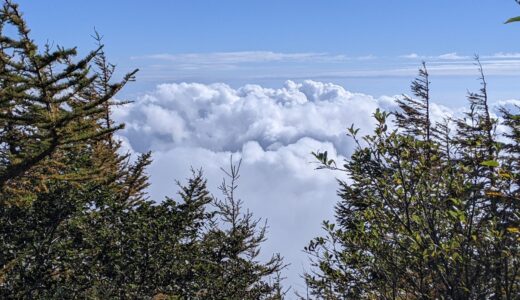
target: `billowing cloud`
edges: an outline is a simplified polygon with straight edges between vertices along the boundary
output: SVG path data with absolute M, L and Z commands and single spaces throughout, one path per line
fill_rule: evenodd
M 370 128 L 373 121 L 370 116 L 378 106 L 392 106 L 393 97 L 384 97 L 377 99 L 367 95 L 351 93 L 339 86 L 331 84 L 311 81 L 300 83 L 287 81 L 284 87 L 277 89 L 266 88 L 256 85 L 247 85 L 237 89 L 221 83 L 206 85 L 194 83 L 160 84 L 154 92 L 143 97 L 132 105 L 115 111 L 116 118 L 126 123 L 124 134 L 137 151 L 170 149 L 179 146 L 201 147 L 217 151 L 238 151 L 248 141 L 256 141 L 263 149 L 274 150 L 281 146 L 289 145 L 304 137 L 330 142 L 341 152 L 348 152 L 349 143 L 344 131 L 351 122 L 362 128 Z
M 130 105 L 118 108 L 113 112 L 117 121 L 126 123 L 126 128 L 120 133 L 124 148 L 130 151 L 141 152 L 152 150 L 154 161 L 149 170 L 152 184 L 149 191 L 152 198 L 159 201 L 165 196 L 175 196 L 176 190 L 174 180 L 189 177 L 190 167 L 203 168 L 213 192 L 218 196 L 217 188 L 223 175 L 219 168 L 228 166 L 231 154 L 235 160 L 243 159 L 238 195 L 244 200 L 245 206 L 257 216 L 268 220 L 269 230 L 268 240 L 262 249 L 265 254 L 279 252 L 286 258 L 286 262 L 291 264 L 285 274 L 289 278 L 286 283 L 301 291 L 303 282 L 299 276 L 308 265 L 307 256 L 301 251 L 309 240 L 321 233 L 321 220 L 332 219 L 334 206 L 338 199 L 336 195 L 337 186 L 336 177 L 346 179 L 343 174 L 315 169 L 316 165 L 310 153 L 317 150 L 328 151 L 330 157 L 340 162 L 352 152 L 352 142 L 346 135 L 346 128 L 353 124 L 362 129 L 362 133 L 368 133 L 374 124 L 372 114 L 377 108 L 396 110 L 395 97 L 384 96 L 377 98 L 364 94 L 350 92 L 335 84 L 312 81 L 295 82 L 287 81 L 284 86 L 274 89 L 250 84 L 236 89 L 221 83 L 211 84 L 185 83 L 163 84 Z M 450 112 L 444 106 L 432 105 L 432 113 L 437 121 Z

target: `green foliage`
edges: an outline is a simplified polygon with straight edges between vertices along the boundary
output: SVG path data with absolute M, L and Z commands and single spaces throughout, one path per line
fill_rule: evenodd
M 327 168 L 331 168 L 336 166 L 336 164 L 334 160 L 332 159 L 328 159 L 328 152 L 326 151 L 322 152 L 316 151 L 318 152 L 313 152 L 311 153 L 317 160 L 321 165 L 320 166 L 319 165 L 317 169 Z
M 514 17 L 509 19 L 504 23 L 506 24 L 516 22 L 520 22 L 520 15 L 519 17 Z
M 215 203 L 218 220 L 210 229 L 208 233 L 204 238 L 204 242 L 209 247 L 203 252 L 210 252 L 212 258 L 216 262 L 211 270 L 212 275 L 208 284 L 206 297 L 212 299 L 265 299 L 266 295 L 275 299 L 282 296 L 276 289 L 276 282 L 274 277 L 270 278 L 271 283 L 262 279 L 278 273 L 284 266 L 281 258 L 278 254 L 274 255 L 266 262 L 262 264 L 257 263 L 261 244 L 266 238 L 266 224 L 261 224 L 259 219 L 254 219 L 250 211 L 242 212 L 242 200 L 236 198 L 235 194 L 238 186 L 239 172 L 241 161 L 237 164 L 231 163 L 229 170 L 223 170 L 226 176 L 219 188 L 224 198 L 223 200 L 216 199 Z
M 122 127 L 111 120 L 111 106 L 126 104 L 112 100 L 116 93 L 133 78 L 135 71 L 126 75 L 122 81 L 113 83 L 114 66 L 107 62 L 99 34 L 94 36 L 100 47 L 82 59 L 76 59 L 76 50 L 60 48 L 53 50 L 47 46 L 41 53 L 29 36 L 29 31 L 16 5 L 6 0 L 0 13 L 0 299 L 281 299 L 284 295 L 279 274 L 283 267 L 282 258 L 277 254 L 265 263 L 258 259 L 261 243 L 265 241 L 265 227 L 248 212 L 242 214 L 242 202 L 234 197 L 239 168 L 232 165 L 229 173 L 231 184 L 222 183 L 225 200 L 217 201 L 209 193 L 202 172 L 194 172 L 186 184 L 179 184 L 178 200 L 168 198 L 159 203 L 148 200 L 145 190 L 149 183 L 145 168 L 152 162 L 150 153 L 143 154 L 132 161 L 129 156 L 120 154 L 120 144 L 112 134 Z
M 487 85 L 477 58 L 482 86 L 479 92 L 467 94 L 470 106 L 463 118 L 430 125 L 427 70 L 424 65 L 420 70 L 419 79 L 413 82 L 412 89 L 417 99 L 406 97 L 398 102 L 401 110 L 395 113 L 394 129 L 390 130 L 387 121 L 390 114 L 378 111 L 374 114 L 377 124 L 374 133 L 360 138 L 355 130 L 349 130 L 358 148 L 344 166 L 350 180 L 340 183 L 340 200 L 336 207 L 336 223 L 324 222 L 325 236 L 316 238 L 305 248 L 313 263 L 313 271 L 304 275 L 312 295 L 325 299 L 516 299 L 520 292 L 520 247 L 519 243 L 520 205 L 518 162 L 520 136 L 519 115 L 503 109 L 502 125 L 509 128 L 505 137 L 499 138 L 494 131 L 498 121 L 490 117 L 487 99 Z M 323 168 L 335 169 L 321 160 Z
M 514 17 L 509 19 L 504 23 L 506 24 L 516 22 L 520 22 L 520 16 L 516 17 Z M 520 1 L 518 0 L 514 0 L 519 4 L 520 4 Z
M 16 5 L 7 0 L 0 10 L 0 68 L 1 72 L 0 89 L 0 188 L 5 201 L 9 201 L 11 205 L 29 205 L 38 192 L 46 191 L 50 182 L 56 179 L 79 182 L 91 179 L 100 179 L 107 176 L 95 161 L 91 161 L 88 166 L 76 163 L 76 157 L 84 157 L 88 160 L 100 149 L 92 142 L 102 140 L 121 127 L 116 125 L 104 126 L 98 123 L 98 115 L 106 111 L 110 100 L 126 83 L 132 79 L 136 71 L 127 74 L 122 81 L 112 84 L 105 81 L 106 89 L 102 91 L 96 89 L 100 82 L 99 73 L 91 71 L 91 62 L 103 55 L 102 46 L 90 53 L 84 58 L 75 61 L 76 49 L 67 49 L 59 47 L 56 51 L 47 46 L 40 52 L 36 44 L 30 39 L 29 30 Z M 84 156 L 88 151 L 91 156 Z

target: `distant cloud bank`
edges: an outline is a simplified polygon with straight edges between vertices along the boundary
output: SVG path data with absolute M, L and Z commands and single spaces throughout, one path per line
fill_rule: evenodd
M 267 88 L 257 85 L 246 85 L 236 89 L 222 83 L 211 84 L 187 83 L 159 84 L 155 90 L 144 95 L 133 104 L 118 108 L 113 112 L 117 121 L 126 123 L 126 128 L 119 134 L 128 151 L 135 152 L 153 151 L 153 163 L 150 170 L 152 184 L 150 191 L 152 198 L 160 201 L 165 196 L 175 196 L 174 180 L 189 177 L 190 167 L 203 167 L 213 190 L 218 197 L 217 187 L 223 175 L 219 168 L 228 166 L 230 156 L 243 160 L 242 177 L 239 183 L 239 196 L 245 201 L 245 205 L 258 217 L 267 218 L 269 226 L 269 239 L 263 248 L 264 253 L 280 252 L 291 265 L 285 275 L 289 277 L 288 283 L 300 290 L 302 282 L 299 276 L 307 266 L 307 259 L 302 250 L 309 240 L 321 232 L 321 220 L 332 219 L 334 206 L 338 199 L 336 195 L 337 186 L 336 177 L 346 179 L 343 174 L 315 170 L 316 165 L 310 153 L 317 150 L 328 151 L 329 155 L 340 163 L 352 153 L 354 147 L 351 139 L 346 136 L 346 128 L 353 124 L 367 134 L 374 125 L 372 114 L 378 108 L 389 110 L 396 110 L 395 96 L 384 96 L 377 98 L 365 94 L 353 93 L 335 84 L 307 80 L 300 82 L 287 81 L 281 88 Z M 444 107 L 432 104 L 432 114 L 437 121 L 453 112 Z
M 113 113 L 117 121 L 126 123 L 126 128 L 119 133 L 126 149 L 131 152 L 153 151 L 153 163 L 149 169 L 152 185 L 149 190 L 153 200 L 160 201 L 165 196 L 175 196 L 176 190 L 174 180 L 188 178 L 191 167 L 203 168 L 215 195 L 219 195 L 216 188 L 223 175 L 220 168 L 228 166 L 231 154 L 236 159 L 242 159 L 242 173 L 238 193 L 255 216 L 267 219 L 269 227 L 269 239 L 262 249 L 265 254 L 280 252 L 290 265 L 284 275 L 288 277 L 287 283 L 297 290 L 302 290 L 303 282 L 299 276 L 308 266 L 308 260 L 302 250 L 309 240 L 321 233 L 321 220 L 333 218 L 334 205 L 338 202 L 336 177 L 346 180 L 343 174 L 315 169 L 316 165 L 310 153 L 317 150 L 328 151 L 329 156 L 340 163 L 353 152 L 354 147 L 351 139 L 346 136 L 346 128 L 352 124 L 361 129 L 361 133 L 369 133 L 375 124 L 371 115 L 378 108 L 391 111 L 396 109 L 395 96 L 384 96 L 377 98 L 364 94 L 351 92 L 336 84 L 307 80 L 300 82 L 287 81 L 281 88 L 267 88 L 257 85 L 246 85 L 239 88 L 233 88 L 226 84 L 175 83 L 158 85 L 156 89 L 141 97 L 133 104 L 117 108 Z M 461 110 L 455 110 L 433 103 L 431 114 L 433 121 L 440 121 L 447 116 L 460 115 Z M 492 106 L 495 114 L 500 106 L 515 107 L 520 101 L 514 100 L 504 100 Z
M 305 81 L 298 83 L 288 80 L 283 87 L 277 89 L 265 88 L 258 85 L 247 85 L 237 89 L 221 83 L 207 85 L 195 83 L 179 83 L 158 85 L 155 91 L 144 96 L 133 104 L 115 112 L 118 119 L 126 123 L 125 135 L 129 138 L 134 148 L 140 151 L 147 149 L 169 149 L 178 145 L 202 147 L 218 151 L 238 151 L 247 141 L 256 141 L 263 149 L 271 149 L 292 144 L 304 137 L 330 142 L 342 152 L 348 151 L 348 142 L 345 136 L 346 122 L 354 123 L 361 127 L 368 128 L 372 123 L 371 115 L 377 107 L 393 105 L 393 97 L 383 97 L 376 99 L 368 95 L 352 93 L 337 85 L 313 81 Z

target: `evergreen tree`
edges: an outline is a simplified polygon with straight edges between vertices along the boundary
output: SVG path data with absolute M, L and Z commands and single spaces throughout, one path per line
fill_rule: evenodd
M 430 135 L 431 127 L 429 115 L 430 111 L 429 107 L 430 103 L 430 86 L 429 75 L 424 61 L 422 67 L 419 71 L 419 76 L 412 82 L 411 89 L 415 98 L 405 95 L 400 99 L 397 100 L 397 104 L 402 111 L 395 113 L 396 123 L 399 128 L 404 129 L 407 133 L 417 137 L 422 136 L 426 141 L 430 140 Z
M 113 83 L 114 66 L 107 62 L 99 34 L 94 35 L 99 47 L 82 59 L 76 60 L 76 50 L 60 48 L 53 50 L 47 46 L 41 53 L 29 36 L 29 32 L 16 4 L 5 0 L 0 16 L 0 299 L 219 299 L 281 299 L 281 282 L 272 279 L 283 267 L 278 255 L 264 264 L 257 260 L 260 243 L 265 240 L 265 228 L 259 226 L 250 213 L 240 214 L 241 203 L 229 197 L 223 202 L 217 202 L 209 194 L 202 172 L 195 172 L 185 185 L 179 184 L 179 201 L 168 198 L 158 204 L 148 199 L 145 190 L 149 183 L 146 168 L 152 159 L 150 153 L 141 154 L 133 163 L 128 154 L 121 154 L 121 144 L 112 134 L 124 126 L 111 120 L 111 107 L 128 103 L 114 101 L 113 97 L 125 84 L 133 79 L 135 71 L 128 74 L 119 82 Z M 12 28 L 16 29 L 14 37 L 9 35 Z M 234 226 L 227 226 L 232 218 Z
M 518 241 L 519 234 L 518 223 L 518 189 L 514 181 L 517 156 L 515 150 L 516 114 L 504 110 L 504 125 L 511 127 L 506 145 L 499 143 L 495 132 L 496 120 L 492 119 L 489 111 L 486 82 L 477 59 L 483 88 L 478 92 L 468 94 L 470 108 L 463 119 L 455 120 L 452 125 L 435 124 L 428 139 L 429 105 L 427 71 L 420 69 L 420 81 L 414 81 L 412 88 L 418 98 L 398 102 L 402 110 L 396 114 L 394 130 L 389 130 L 387 124 L 389 113 L 377 111 L 374 115 L 377 125 L 374 134 L 359 138 L 355 129 L 349 129 L 358 147 L 343 169 L 351 179 L 347 182 L 340 182 L 339 194 L 341 199 L 336 208 L 336 223 L 324 222 L 325 236 L 314 239 L 306 249 L 313 261 L 313 271 L 304 275 L 312 294 L 319 298 L 334 299 L 517 299 L 520 287 Z M 321 153 L 315 154 L 325 168 L 339 169 Z M 450 131 L 450 126 L 455 126 L 455 130 Z
M 102 44 L 86 57 L 75 62 L 76 49 L 59 48 L 53 51 L 47 45 L 42 53 L 29 36 L 29 30 L 16 5 L 6 0 L 0 13 L 1 30 L 1 56 L 0 128 L 1 154 L 0 177 L 0 222 L 2 229 L 0 253 L 2 296 L 20 298 L 53 298 L 74 295 L 76 289 L 93 283 L 74 275 L 78 267 L 87 264 L 93 249 L 85 248 L 83 239 L 89 230 L 81 220 L 95 219 L 99 211 L 118 204 L 123 210 L 142 198 L 142 193 L 147 184 L 147 179 L 143 172 L 149 161 L 149 154 L 140 157 L 135 164 L 129 164 L 129 158 L 118 154 L 118 143 L 112 140 L 112 132 L 123 127 L 106 121 L 103 117 L 108 116 L 112 98 L 133 76 L 135 71 L 126 75 L 122 82 L 110 83 L 102 64 L 104 57 Z M 6 35 L 12 27 L 16 30 L 15 36 Z M 91 66 L 93 62 L 98 66 L 97 70 Z
M 81 157 L 82 153 L 95 150 L 92 142 L 103 138 L 122 126 L 102 127 L 98 122 L 98 115 L 106 111 L 110 100 L 133 76 L 136 71 L 127 74 L 121 82 L 106 85 L 106 89 L 101 93 L 93 91 L 99 76 L 90 71 L 91 62 L 102 54 L 102 46 L 82 59 L 75 61 L 76 49 L 59 48 L 53 51 L 49 46 L 40 52 L 37 46 L 29 37 L 29 30 L 16 5 L 6 0 L 0 12 L 0 65 L 2 79 L 0 83 L 0 126 L 1 130 L 0 151 L 0 186 L 4 200 L 14 205 L 24 205 L 32 200 L 35 192 L 45 191 L 49 182 L 58 179 L 78 182 L 90 179 L 103 178 L 100 168 L 92 168 L 96 162 L 91 160 L 90 166 L 78 166 L 76 157 Z M 9 36 L 10 29 L 16 30 L 17 35 Z
M 274 255 L 265 263 L 258 261 L 261 243 L 266 240 L 266 224 L 260 224 L 260 219 L 255 219 L 250 211 L 242 212 L 243 202 L 235 197 L 241 161 L 236 165 L 231 162 L 229 170 L 223 170 L 229 181 L 224 180 L 219 188 L 224 196 L 223 200 L 215 199 L 216 213 L 217 218 L 212 224 L 204 238 L 203 247 L 204 256 L 209 255 L 207 259 L 213 263 L 207 264 L 205 272 L 213 275 L 205 278 L 205 293 L 202 298 L 215 299 L 278 299 L 282 296 L 280 289 L 279 282 L 273 281 L 275 277 L 284 267 L 282 259 L 278 254 Z

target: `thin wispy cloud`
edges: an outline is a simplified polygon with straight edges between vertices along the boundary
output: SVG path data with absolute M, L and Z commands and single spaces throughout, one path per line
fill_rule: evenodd
M 448 53 L 440 55 L 437 58 L 441 60 L 458 60 L 471 59 L 471 57 L 469 56 L 465 56 L 459 55 L 455 52 L 451 52 L 453 53 Z
M 475 62 L 472 56 L 451 52 L 435 55 L 424 55 L 413 52 L 409 54 L 393 57 L 383 57 L 372 55 L 353 55 L 312 52 L 287 53 L 271 51 L 236 51 L 228 52 L 165 54 L 156 54 L 131 57 L 135 60 L 141 60 L 146 66 L 142 67 L 141 78 L 150 81 L 195 81 L 212 82 L 238 79 L 251 81 L 277 79 L 310 79 L 377 77 L 408 77 L 415 76 L 421 60 L 426 62 L 432 75 L 441 76 L 475 76 L 476 72 Z M 515 76 L 520 75 L 520 53 L 512 52 L 498 52 L 493 54 L 480 56 L 486 74 L 493 75 Z
M 408 54 L 399 56 L 399 58 L 412 59 L 419 59 L 424 57 L 420 56 L 416 53 L 412 53 Z
M 132 59 L 139 59 L 158 60 L 175 63 L 192 64 L 203 64 L 207 65 L 212 64 L 231 64 L 254 63 L 281 62 L 336 62 L 350 60 L 346 55 L 337 55 L 325 53 L 286 53 L 267 51 L 238 51 L 236 52 L 224 52 L 202 53 L 165 54 L 156 54 L 132 57 Z
M 499 52 L 489 56 L 484 56 L 484 58 L 490 58 L 503 59 L 520 58 L 520 53 L 518 52 L 509 52 L 507 53 L 503 52 Z
M 367 60 L 374 60 L 378 58 L 379 57 L 369 54 L 371 55 L 368 55 L 356 57 L 357 60 L 362 60 L 360 61 Z
M 435 56 L 430 56 L 420 55 L 416 53 L 412 53 L 404 55 L 399 56 L 399 58 L 409 59 L 413 59 L 420 60 L 418 59 L 425 60 L 467 60 L 472 58 L 471 56 L 461 55 L 455 52 L 449 52 L 451 53 L 447 53 Z

